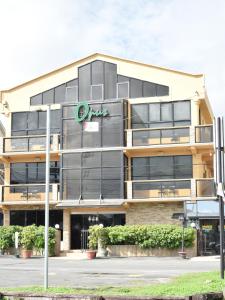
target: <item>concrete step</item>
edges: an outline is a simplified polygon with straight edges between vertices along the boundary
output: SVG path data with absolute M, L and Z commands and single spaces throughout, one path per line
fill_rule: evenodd
M 61 257 L 67 257 L 77 259 L 86 259 L 87 257 L 87 256 L 86 252 L 82 252 L 81 250 L 70 250 L 66 251 L 61 251 L 60 254 Z

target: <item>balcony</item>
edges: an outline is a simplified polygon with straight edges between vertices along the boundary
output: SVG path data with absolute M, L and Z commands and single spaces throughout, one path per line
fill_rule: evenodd
M 0 198 L 4 204 L 13 204 L 36 203 L 44 202 L 45 200 L 45 184 L 18 184 L 14 185 L 8 185 L 0 186 L 1 188 L 0 193 L 2 193 L 1 197 Z M 50 184 L 49 201 L 55 203 L 59 201 L 59 184 Z
M 203 125 L 201 126 L 196 126 L 195 129 L 195 142 L 198 143 L 209 143 L 213 142 L 213 126 L 211 125 Z
M 172 199 L 180 199 L 193 200 L 197 198 L 215 198 L 214 180 L 210 178 L 211 179 L 178 179 L 156 180 L 145 180 L 141 181 L 139 180 L 131 181 L 127 181 L 127 198 L 132 200 L 135 199 L 152 199 L 156 200 L 165 199 L 171 200 Z
M 46 135 L 37 135 L 33 136 L 15 136 L 8 138 L 3 138 L 3 153 L 27 152 L 38 152 L 45 151 L 46 149 Z M 55 151 L 59 150 L 59 135 L 57 134 L 53 134 L 55 135 L 51 135 L 50 142 L 50 149 L 51 151 Z
M 213 125 L 203 125 L 201 126 L 195 126 L 197 127 L 189 126 L 176 127 L 164 128 L 155 128 L 137 129 L 127 130 L 127 146 L 130 147 L 149 146 L 166 145 L 181 144 L 185 144 L 192 143 L 190 144 L 201 143 L 213 143 Z

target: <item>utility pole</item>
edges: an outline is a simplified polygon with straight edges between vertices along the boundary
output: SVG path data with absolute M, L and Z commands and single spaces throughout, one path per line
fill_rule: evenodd
M 224 196 L 224 192 L 223 188 L 224 176 L 223 172 L 224 170 L 224 143 L 223 145 L 224 140 L 223 123 L 223 119 L 219 118 L 217 118 L 217 125 L 216 146 L 216 160 L 217 164 L 216 165 L 217 169 L 216 172 L 217 194 L 217 198 L 219 202 L 219 206 L 220 228 L 220 273 L 221 279 L 224 279 L 224 200 L 223 202 Z
M 48 288 L 48 246 L 49 226 L 49 193 L 50 165 L 50 105 L 47 106 L 46 121 L 46 168 L 45 189 L 45 238 L 44 259 L 44 289 L 47 290 Z

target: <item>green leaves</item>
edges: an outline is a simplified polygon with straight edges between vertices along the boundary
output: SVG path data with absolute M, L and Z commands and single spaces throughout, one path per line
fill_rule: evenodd
M 176 249 L 181 246 L 182 234 L 182 227 L 175 225 L 131 225 L 108 227 L 99 229 L 98 225 L 90 227 L 89 232 L 89 246 L 96 250 L 98 237 L 102 235 L 105 244 L 112 245 L 138 245 L 142 248 L 159 248 Z M 193 228 L 185 228 L 184 235 L 185 247 L 192 247 L 195 237 Z

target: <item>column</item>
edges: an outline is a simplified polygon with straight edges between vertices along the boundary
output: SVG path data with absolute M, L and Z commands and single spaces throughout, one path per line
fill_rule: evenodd
M 200 108 L 200 100 L 198 96 L 195 96 L 192 103 L 193 103 L 192 114 L 192 125 L 195 126 L 199 125 L 199 116 L 200 116 L 199 112 Z
M 71 232 L 71 217 L 70 210 L 68 209 L 64 209 L 63 212 L 63 250 L 70 250 L 70 246 Z
M 9 226 L 10 224 L 10 210 L 7 210 L 3 209 L 3 225 L 5 226 Z

